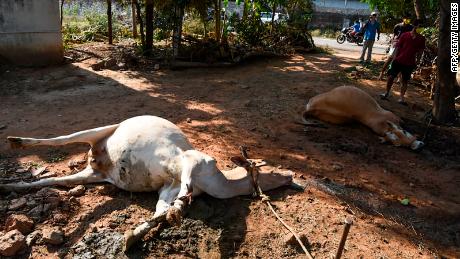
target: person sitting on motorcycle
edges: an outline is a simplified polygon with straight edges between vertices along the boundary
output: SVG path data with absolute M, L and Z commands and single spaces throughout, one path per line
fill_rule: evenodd
M 349 34 L 351 34 L 351 36 L 355 37 L 356 34 L 360 32 L 361 26 L 360 22 L 356 20 L 354 23 L 353 27 L 352 25 L 353 31 Z

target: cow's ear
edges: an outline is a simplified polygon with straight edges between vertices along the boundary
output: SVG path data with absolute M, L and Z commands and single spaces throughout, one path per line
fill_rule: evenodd
M 231 161 L 238 166 L 242 167 L 246 167 L 250 166 L 250 164 L 247 160 L 242 157 L 238 156 L 233 156 L 235 157 L 231 157 Z

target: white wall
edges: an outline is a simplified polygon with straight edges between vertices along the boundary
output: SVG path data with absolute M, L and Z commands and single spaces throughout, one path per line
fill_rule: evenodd
M 63 49 L 60 25 L 59 0 L 0 0 L 0 60 L 19 65 L 36 66 L 54 64 L 62 62 L 63 56 Z

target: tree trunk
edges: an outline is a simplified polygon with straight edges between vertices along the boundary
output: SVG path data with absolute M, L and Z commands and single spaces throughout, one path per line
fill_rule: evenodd
M 109 44 L 113 44 L 112 26 L 112 5 L 111 0 L 107 0 L 107 9 L 108 27 L 108 36 Z
M 63 19 L 63 10 L 64 0 L 61 0 L 60 11 L 60 21 L 61 27 L 62 29 Z
M 417 19 L 422 20 L 422 22 L 425 18 L 425 15 L 424 15 L 422 7 L 421 0 L 413 0 L 414 4 L 414 8 Z M 442 1 L 444 0 L 440 0 Z
M 247 19 L 248 13 L 249 4 L 249 0 L 244 0 L 243 12 L 243 16 L 242 19 L 245 20 Z
M 138 36 L 137 29 L 136 12 L 136 4 L 137 0 L 131 0 L 132 18 L 132 29 L 133 37 L 135 40 Z
M 140 34 L 141 40 L 141 44 L 143 48 L 144 50 L 145 48 L 145 41 L 144 26 L 143 19 L 142 21 L 141 9 L 139 1 L 135 1 L 136 9 L 137 20 L 139 23 Z
M 215 38 L 217 42 L 220 42 L 221 36 L 221 0 L 216 0 L 214 1 L 215 7 Z
M 146 21 L 145 19 L 146 27 L 146 37 L 145 42 L 146 42 L 145 46 L 145 50 L 147 53 L 151 51 L 153 47 L 153 11 L 154 9 L 153 0 L 146 0 L 146 7 L 145 5 L 146 13 Z
M 276 10 L 276 3 L 277 2 L 273 1 L 272 13 L 271 22 L 271 32 L 273 31 L 274 25 L 274 21 Z
M 456 78 L 456 72 L 451 72 L 451 68 L 450 66 L 451 62 L 450 51 L 446 50 L 451 48 L 450 17 L 450 3 L 456 0 L 444 0 L 440 1 L 440 22 L 438 46 L 437 69 L 438 74 L 435 93 L 434 95 L 433 114 L 434 118 L 437 123 L 446 123 L 453 122 L 456 118 L 455 102 Z
M 181 42 L 182 29 L 184 12 L 184 8 L 181 4 L 177 4 L 175 7 L 175 16 L 176 20 L 175 25 L 173 32 L 172 44 L 173 46 L 173 58 L 176 58 L 178 55 Z

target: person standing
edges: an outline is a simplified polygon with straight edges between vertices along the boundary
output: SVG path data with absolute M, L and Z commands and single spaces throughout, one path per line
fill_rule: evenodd
M 419 31 L 420 21 L 416 20 L 413 24 L 413 28 L 410 32 L 406 32 L 401 35 L 395 47 L 393 58 L 388 71 L 388 76 L 386 88 L 386 92 L 380 95 L 382 99 L 387 99 L 390 93 L 394 80 L 400 72 L 402 77 L 401 86 L 400 98 L 398 102 L 404 105 L 408 105 L 405 101 L 405 95 L 408 83 L 412 73 L 416 66 L 416 58 L 417 54 L 423 51 L 425 47 L 425 37 L 420 34 Z
M 377 12 L 372 12 L 369 19 L 364 26 L 361 31 L 362 32 L 364 33 L 364 41 L 362 51 L 360 58 L 360 62 L 363 63 L 366 51 L 367 49 L 367 55 L 366 62 L 370 62 L 371 61 L 372 49 L 375 41 L 376 35 L 377 33 L 377 40 L 379 40 L 380 34 L 380 23 L 376 20 L 377 16 Z
M 379 76 L 379 80 L 383 80 L 384 73 L 393 59 L 395 57 L 393 56 L 395 47 L 401 35 L 406 32 L 410 32 L 413 28 L 413 27 L 410 23 L 410 19 L 406 16 L 404 16 L 401 23 L 396 24 L 394 27 L 393 32 L 393 36 L 391 40 L 391 45 L 390 49 L 388 53 L 388 57 L 383 66 L 381 72 Z

